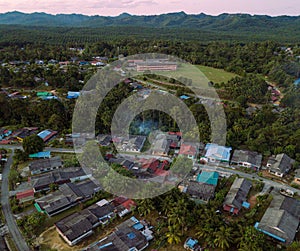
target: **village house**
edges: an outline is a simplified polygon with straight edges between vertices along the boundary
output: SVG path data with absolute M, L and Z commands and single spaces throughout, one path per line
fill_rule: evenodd
M 262 154 L 260 154 L 256 152 L 245 150 L 235 150 L 232 156 L 230 164 L 233 165 L 249 168 L 250 168 L 254 170 L 259 170 L 261 166 L 262 158 Z
M 19 192 L 16 194 L 16 199 L 19 200 L 20 203 L 24 203 L 25 202 L 34 200 L 34 190 L 32 189 L 30 189 L 25 191 Z
M 300 186 L 300 169 L 297 169 L 295 172 L 295 174 L 294 178 L 293 183 Z
M 111 219 L 115 218 L 116 216 L 115 212 L 115 208 L 112 203 L 111 203 L 106 200 L 102 200 L 87 208 L 88 211 L 97 217 L 98 221 L 103 225 L 105 225 L 109 223 Z
M 48 130 L 44 130 L 37 134 L 45 143 L 49 141 L 55 137 L 58 133 L 57 131 L 52 131 L 54 130 L 46 129 Z
M 40 152 L 32 154 L 29 154 L 29 158 L 36 159 L 44 159 L 48 158 L 48 160 L 51 156 L 51 152 L 49 151 L 43 151 L 45 152 Z
M 43 174 L 36 176 L 31 177 L 31 182 L 35 192 L 38 192 L 44 190 L 49 190 L 50 188 L 49 186 L 52 184 L 63 185 L 61 184 L 85 180 L 91 178 L 92 176 L 91 174 L 87 174 L 81 167 L 70 167 L 72 168 L 67 168 L 56 170 L 50 173 Z
M 226 197 L 225 198 L 223 205 L 223 210 L 237 215 L 242 208 L 242 207 L 247 208 L 251 207 L 250 206 L 250 205 L 247 201 L 247 197 L 252 185 L 251 181 L 248 180 L 244 178 L 236 178 L 231 187 Z
M 34 161 L 29 164 L 29 169 L 31 173 L 31 175 L 39 174 L 52 171 L 60 168 L 64 165 L 63 164 L 60 157 L 59 156 L 48 159 L 43 159 Z
M 0 128 L 0 141 L 9 136 L 13 133 L 12 132 L 11 130 L 8 130 L 4 128 Z
M 87 237 L 93 234 L 96 227 L 109 223 L 109 221 L 115 217 L 114 208 L 112 204 L 105 200 L 102 200 L 97 203 L 85 209 L 80 212 L 77 212 L 55 223 L 56 230 L 59 234 L 68 244 L 68 245 L 72 246 L 77 244 Z
M 229 163 L 231 153 L 232 149 L 231 147 L 220 146 L 216 144 L 210 143 L 206 145 L 204 151 L 205 149 L 205 155 L 202 159 L 207 161 L 208 162 L 213 163 L 220 162 L 224 162 Z
M 95 251 L 101 250 L 106 251 L 110 250 L 117 251 L 139 251 L 143 250 L 147 248 L 151 239 L 153 239 L 153 233 L 150 229 L 148 225 L 138 220 L 134 217 L 130 218 L 116 227 L 115 231 L 94 244 L 83 250 L 86 251 Z
M 218 172 L 211 172 L 203 171 L 197 176 L 196 180 L 191 180 L 187 183 L 187 187 L 183 190 L 193 198 L 201 200 L 205 202 L 207 202 L 214 197 L 215 190 L 218 183 L 218 180 L 219 176 Z
M 195 160 L 197 159 L 198 152 L 197 147 L 194 146 L 186 143 L 182 143 L 179 152 L 179 154 L 177 155 L 186 157 L 194 161 Z
M 198 240 L 194 239 L 190 237 L 188 238 L 187 238 L 184 244 L 184 248 L 190 251 L 200 251 L 202 250 L 200 244 L 199 246 Z
M 132 200 L 125 197 L 115 197 L 111 202 L 115 208 L 115 211 L 118 215 L 121 218 L 126 215 L 130 213 L 134 209 L 136 208 L 137 204 Z
M 151 150 L 152 148 L 152 155 L 163 156 L 165 157 L 169 155 L 168 154 L 170 150 L 170 146 L 172 142 L 172 140 L 168 140 L 167 137 L 167 135 L 163 133 L 158 133 L 153 140 L 152 143 Z
M 97 217 L 93 215 L 86 211 L 81 211 L 83 212 L 78 212 L 71 215 L 55 223 L 55 225 L 56 229 L 59 234 L 70 246 L 74 246 L 85 238 L 93 234 L 93 229 L 99 225 L 100 224 L 98 221 Z
M 15 131 L 12 135 L 14 137 L 20 142 L 22 143 L 25 137 L 27 137 L 37 133 L 38 128 L 36 127 L 28 127 L 20 129 L 19 129 Z
M 42 197 L 35 200 L 35 208 L 40 212 L 46 213 L 50 217 L 60 213 L 78 204 L 79 202 L 83 202 L 91 198 L 96 192 L 100 190 L 100 187 L 90 180 L 85 181 L 76 183 L 66 183 L 59 187 L 59 190 Z
M 120 138 L 120 136 L 118 141 L 115 137 L 113 140 L 116 146 L 120 151 L 129 152 L 141 152 L 142 149 L 146 140 L 146 136 L 140 136 L 130 135 L 129 138 Z
M 67 99 L 75 99 L 79 98 L 80 94 L 80 92 L 70 91 L 68 91 L 67 95 Z
M 300 217 L 300 201 L 292 198 L 281 195 L 276 192 L 272 192 L 273 200 L 260 221 L 255 224 L 255 228 L 260 231 L 276 240 L 288 245 L 292 243 L 299 229 Z
M 110 135 L 99 134 L 97 137 L 97 140 L 101 146 L 105 147 L 109 146 L 112 142 L 112 136 Z
M 267 167 L 270 173 L 279 177 L 282 177 L 288 173 L 292 168 L 295 161 L 295 160 L 291 158 L 286 154 L 282 153 L 275 156 L 271 156 L 268 161 L 267 163 Z

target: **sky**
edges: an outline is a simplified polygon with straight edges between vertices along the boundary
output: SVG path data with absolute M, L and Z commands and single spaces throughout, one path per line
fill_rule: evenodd
M 16 10 L 27 13 L 38 12 L 44 12 L 54 14 L 64 13 L 68 14 L 73 13 L 79 13 L 89 15 L 116 16 L 125 12 L 136 15 L 147 15 L 167 13 L 183 11 L 189 14 L 193 14 L 204 13 L 212 15 L 217 15 L 223 13 L 238 13 L 261 14 L 274 16 L 281 15 L 289 15 L 296 16 L 300 15 L 300 9 L 299 0 L 220 0 L 135 0 L 0 0 L 0 13 L 3 13 Z

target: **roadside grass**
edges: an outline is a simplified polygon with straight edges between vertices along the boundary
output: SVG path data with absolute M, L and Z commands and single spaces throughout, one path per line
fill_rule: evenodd
M 5 238 L 6 241 L 10 251 L 18 251 L 18 247 L 17 249 L 16 245 L 13 240 L 11 236 L 10 235 L 6 235 Z

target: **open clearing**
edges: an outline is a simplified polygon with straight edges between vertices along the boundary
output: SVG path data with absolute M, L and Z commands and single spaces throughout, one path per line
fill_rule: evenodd
M 227 72 L 224 70 L 211 67 L 201 65 L 197 65 L 197 66 L 207 78 L 211 81 L 215 83 L 227 82 L 231 79 L 237 76 L 237 75 L 233 73 Z

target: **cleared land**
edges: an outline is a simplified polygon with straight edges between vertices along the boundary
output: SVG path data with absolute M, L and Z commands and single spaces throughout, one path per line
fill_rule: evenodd
M 224 70 L 211 67 L 201 65 L 197 65 L 197 66 L 207 78 L 211 81 L 215 83 L 227 82 L 231 79 L 237 76 L 237 75 L 233 73 L 227 72 Z

